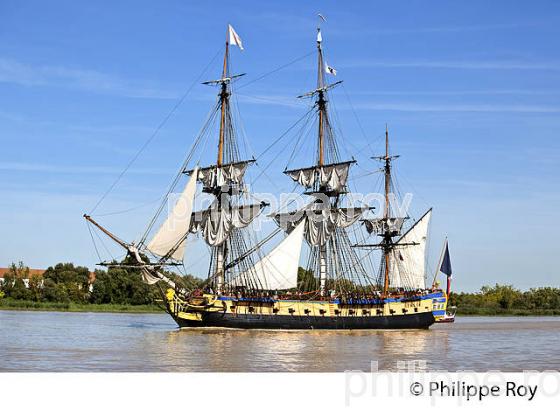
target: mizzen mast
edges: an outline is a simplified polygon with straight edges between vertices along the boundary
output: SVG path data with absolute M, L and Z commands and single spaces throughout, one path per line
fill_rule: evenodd
M 385 227 L 388 228 L 391 215 L 389 194 L 390 196 L 391 174 L 391 163 L 392 159 L 397 158 L 389 156 L 389 144 L 388 127 L 386 124 L 385 141 L 385 156 L 379 159 L 384 160 L 384 194 L 385 198 L 384 217 Z M 393 241 L 392 240 L 393 232 L 390 228 L 383 231 L 383 236 L 382 247 L 384 255 L 384 270 L 383 293 L 385 297 L 388 293 L 389 285 L 390 261 L 390 254 L 392 250 Z

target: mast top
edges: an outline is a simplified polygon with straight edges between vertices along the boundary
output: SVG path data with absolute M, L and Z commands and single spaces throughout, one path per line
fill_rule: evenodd
M 224 161 L 224 145 L 227 144 L 226 137 L 226 130 L 230 128 L 228 121 L 231 121 L 229 109 L 229 99 L 230 93 L 228 86 L 232 80 L 236 79 L 244 75 L 244 74 L 232 76 L 229 73 L 229 45 L 236 45 L 243 51 L 242 40 L 229 23 L 226 34 L 225 50 L 223 62 L 222 77 L 218 80 L 207 81 L 203 84 L 212 85 L 220 85 L 221 90 L 219 94 L 220 102 L 220 123 L 218 149 L 217 162 L 217 167 L 221 166 Z
M 318 49 L 321 49 L 322 36 L 321 33 L 321 28 L 320 26 L 321 22 L 326 22 L 326 18 L 320 13 L 319 13 L 316 15 L 320 18 L 319 23 L 317 27 L 317 45 Z
M 377 156 L 371 157 L 371 159 L 388 162 L 390 167 L 390 161 L 391 161 L 400 157 L 400 155 L 389 155 L 389 139 L 388 126 L 386 123 L 385 140 L 385 155 L 381 156 Z
M 334 132 L 329 118 L 327 92 L 344 81 L 337 81 L 329 84 L 324 74 L 336 75 L 336 70 L 324 62 L 322 46 L 322 34 L 320 24 L 317 28 L 317 83 L 315 89 L 299 96 L 296 98 L 310 98 L 314 100 L 314 107 L 318 116 L 317 127 L 317 160 L 315 164 L 308 167 L 284 171 L 287 175 L 308 189 L 313 188 L 318 192 L 336 195 L 343 193 L 348 176 L 348 167 L 356 161 L 339 161 Z M 335 181 L 329 174 L 321 175 L 324 169 L 337 174 L 339 181 Z M 327 20 L 319 14 L 321 21 Z

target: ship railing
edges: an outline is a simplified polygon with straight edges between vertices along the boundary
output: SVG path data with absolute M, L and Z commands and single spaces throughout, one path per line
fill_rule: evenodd
M 352 305 L 379 305 L 384 304 L 384 300 L 382 299 L 376 298 L 372 299 L 368 298 L 350 298 L 346 299 L 334 299 L 330 302 L 335 304 Z
M 274 298 L 270 297 L 233 297 L 223 296 L 218 299 L 223 300 L 230 300 L 234 302 L 247 302 L 266 303 L 276 303 L 278 300 Z

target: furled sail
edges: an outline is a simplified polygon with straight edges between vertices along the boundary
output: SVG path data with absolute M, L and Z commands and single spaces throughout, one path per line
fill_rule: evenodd
M 346 228 L 355 223 L 368 208 L 366 207 L 352 207 L 350 208 L 329 208 L 319 209 L 305 208 L 296 212 L 275 214 L 274 218 L 277 224 L 283 229 L 289 233 L 303 220 L 305 220 L 305 237 L 308 243 L 313 246 L 324 245 L 337 228 Z
M 237 184 L 241 184 L 247 168 L 254 160 L 248 160 L 250 161 L 231 162 L 233 163 L 224 164 L 220 166 L 212 166 L 198 169 L 198 180 L 203 184 L 204 188 L 212 190 L 226 185 Z M 194 171 L 186 171 L 186 173 L 190 174 Z
M 431 208 L 403 235 L 399 239 L 396 243 L 403 246 L 396 246 L 392 251 L 390 255 L 390 265 L 391 267 L 389 281 L 391 287 L 402 288 L 425 289 L 425 281 L 426 248 L 429 224 L 431 217 Z
M 292 230 L 290 234 L 279 243 L 274 249 L 255 264 L 253 271 L 244 272 L 235 277 L 232 283 L 240 286 L 245 283 L 258 283 L 260 288 L 268 290 L 274 290 L 289 289 L 297 287 L 298 271 L 305 223 L 302 221 Z
M 306 168 L 290 170 L 283 172 L 298 183 L 306 188 L 310 188 L 314 186 L 316 180 L 318 179 L 320 186 L 329 190 L 339 192 L 343 190 L 346 186 L 349 172 L 349 168 L 354 161 L 344 162 Z
M 259 214 L 262 209 L 269 204 L 264 202 L 248 205 L 218 207 L 219 199 L 216 199 L 208 209 L 192 213 L 192 222 L 190 228 L 191 233 L 201 232 L 207 244 L 214 247 L 220 245 L 227 239 L 234 228 L 244 228 L 250 224 Z
M 306 168 L 302 169 L 290 170 L 283 172 L 295 181 L 306 188 L 310 188 L 314 185 L 316 177 L 316 167 Z
M 387 218 L 389 219 L 382 218 L 366 219 L 362 221 L 366 229 L 369 234 L 382 234 L 388 231 L 396 235 L 400 235 L 400 234 L 404 221 L 409 218 L 403 217 L 396 217 L 392 218 Z
M 150 242 L 147 247 L 152 253 L 161 257 L 168 256 L 177 260 L 182 260 L 184 255 L 186 241 L 184 241 L 185 237 L 189 230 L 195 193 L 196 193 L 196 184 L 198 172 L 198 168 L 195 168 L 192 172 L 189 180 L 180 196 L 166 219 Z M 171 255 L 167 254 L 176 247 Z
M 321 186 L 325 187 L 331 190 L 339 192 L 343 190 L 346 186 L 347 181 L 349 172 L 349 168 L 352 162 L 346 162 L 344 163 L 329 165 L 321 167 L 320 172 L 320 180 Z

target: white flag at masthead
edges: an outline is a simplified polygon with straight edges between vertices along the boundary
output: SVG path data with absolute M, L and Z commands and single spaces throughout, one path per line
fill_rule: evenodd
M 227 25 L 229 26 L 228 32 L 229 30 L 229 42 L 231 45 L 235 45 L 239 47 L 242 50 L 244 50 L 241 39 L 234 29 L 231 25 Z

